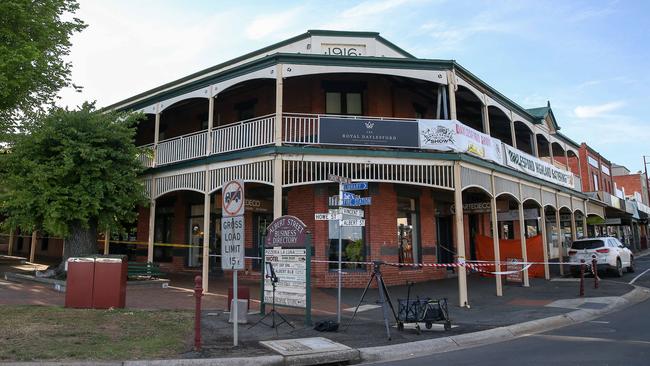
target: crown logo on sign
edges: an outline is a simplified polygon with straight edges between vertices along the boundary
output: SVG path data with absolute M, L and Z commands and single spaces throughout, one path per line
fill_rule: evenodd
M 374 122 L 368 121 L 367 122 L 366 120 L 365 125 L 367 129 L 372 129 L 374 126 Z

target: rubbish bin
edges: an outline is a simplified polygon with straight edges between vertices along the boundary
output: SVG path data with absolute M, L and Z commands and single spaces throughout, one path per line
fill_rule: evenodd
M 65 299 L 65 307 L 72 308 L 91 308 L 93 304 L 93 286 L 95 267 L 95 258 L 89 257 L 79 257 L 75 258 L 69 258 L 66 263 L 67 269 L 66 294 Z
M 95 268 L 93 286 L 92 306 L 96 309 L 121 308 L 125 307 L 128 262 L 126 256 L 120 255 L 114 255 L 110 256 L 97 256 L 95 259 Z

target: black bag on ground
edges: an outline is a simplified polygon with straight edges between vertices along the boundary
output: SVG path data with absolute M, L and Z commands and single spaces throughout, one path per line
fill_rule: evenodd
M 340 325 L 336 322 L 331 320 L 324 320 L 326 321 L 321 321 L 316 323 L 314 327 L 315 331 L 326 332 L 334 332 L 338 330 L 339 326 Z

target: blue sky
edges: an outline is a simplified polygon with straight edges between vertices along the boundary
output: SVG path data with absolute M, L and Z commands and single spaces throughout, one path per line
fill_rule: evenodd
M 472 1 L 450 0 L 308 1 L 208 1 L 118 0 L 112 1 L 80 0 L 81 9 L 77 15 L 89 23 L 89 28 L 74 37 L 70 59 L 73 63 L 73 81 L 85 88 L 81 94 L 67 89 L 61 92 L 61 105 L 76 106 L 84 100 L 97 100 L 100 106 L 107 105 L 196 71 L 312 29 L 361 30 L 374 31 L 420 58 L 454 59 L 508 97 L 526 108 L 542 106 L 549 99 L 563 132 L 575 141 L 587 143 L 613 162 L 626 165 L 632 172 L 643 168 L 642 154 L 650 154 L 650 119 L 645 109 L 650 103 L 648 60 L 650 56 L 650 1 Z

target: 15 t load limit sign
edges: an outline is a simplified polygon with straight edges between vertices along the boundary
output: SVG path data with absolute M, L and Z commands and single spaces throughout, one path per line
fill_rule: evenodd
M 244 181 L 236 180 L 227 182 L 223 187 L 222 218 L 221 224 L 222 240 L 221 252 L 222 266 L 223 270 L 237 270 L 244 269 L 244 190 Z

